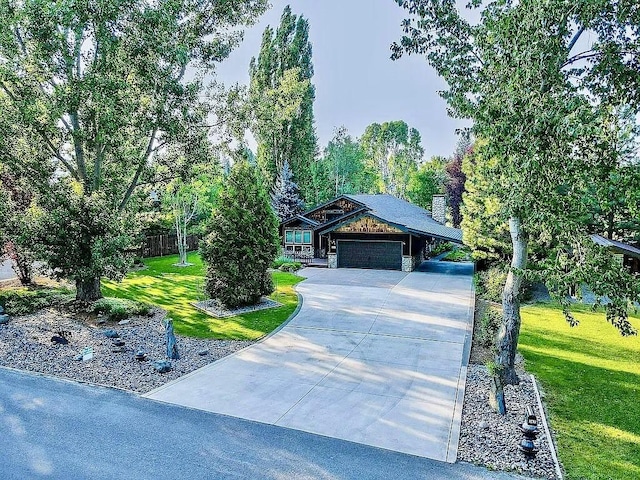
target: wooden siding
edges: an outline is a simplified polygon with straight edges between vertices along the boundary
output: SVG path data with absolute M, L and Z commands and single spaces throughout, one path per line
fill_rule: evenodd
M 305 215 L 311 219 L 322 224 L 351 212 L 361 207 L 353 202 L 343 199 L 338 199 L 338 200 L 322 208 Z
M 401 230 L 386 223 L 373 218 L 369 216 L 364 216 L 335 230 L 338 233 L 403 233 Z

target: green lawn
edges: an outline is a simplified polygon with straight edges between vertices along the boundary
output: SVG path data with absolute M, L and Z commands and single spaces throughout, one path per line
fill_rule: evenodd
M 168 316 L 173 319 L 176 332 L 188 336 L 207 338 L 240 339 L 257 339 L 270 332 L 277 327 L 291 315 L 297 306 L 297 295 L 292 287 L 303 279 L 290 273 L 276 272 L 273 275 L 276 291 L 269 297 L 283 304 L 282 307 L 255 312 L 229 318 L 217 319 L 201 312 L 194 308 L 190 303 L 204 299 L 203 293 L 204 271 L 202 261 L 197 253 L 190 253 L 188 261 L 195 265 L 188 267 L 176 267 L 172 265 L 178 261 L 178 255 L 145 259 L 146 269 L 132 272 L 121 282 L 102 281 L 102 292 L 106 296 L 132 299 L 158 306 L 168 311 Z
M 537 376 L 544 388 L 552 426 L 556 432 L 560 459 L 566 469 L 568 479 L 640 479 L 640 337 L 624 338 L 606 321 L 602 312 L 592 312 L 590 308 L 583 306 L 575 308 L 580 325 L 573 328 L 568 325 L 557 305 L 532 305 L 522 308 L 522 325 L 519 348 L 525 358 L 527 369 Z M 640 317 L 636 316 L 631 319 L 635 328 L 640 330 Z

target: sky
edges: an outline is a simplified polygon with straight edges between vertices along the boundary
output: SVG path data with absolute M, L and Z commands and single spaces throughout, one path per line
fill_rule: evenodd
M 390 59 L 390 44 L 402 37 L 401 22 L 406 14 L 393 0 L 271 0 L 272 8 L 262 16 L 259 22 L 246 31 L 244 41 L 218 69 L 218 79 L 225 83 L 249 83 L 248 67 L 251 58 L 259 53 L 262 34 L 267 24 L 277 28 L 283 8 L 289 4 L 295 14 L 301 14 L 309 20 L 315 74 L 313 80 L 316 88 L 315 115 L 316 129 L 321 150 L 327 145 L 337 127 L 345 126 L 353 137 L 359 137 L 370 123 L 403 120 L 411 127 L 417 128 L 421 135 L 426 158 L 436 155 L 449 156 L 453 153 L 458 139 L 455 130 L 468 124 L 448 117 L 445 103 L 436 92 L 445 88 L 445 84 L 423 57 L 413 56 L 394 61 Z

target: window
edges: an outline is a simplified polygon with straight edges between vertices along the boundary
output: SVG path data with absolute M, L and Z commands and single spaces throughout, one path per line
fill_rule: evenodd
M 309 245 L 312 244 L 312 230 L 285 230 L 285 244 L 297 244 L 295 245 L 305 244 Z

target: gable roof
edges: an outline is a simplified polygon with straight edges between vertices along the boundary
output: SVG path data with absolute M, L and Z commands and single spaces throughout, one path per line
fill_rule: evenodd
M 364 194 L 362 195 L 345 195 L 347 198 L 363 204 L 368 208 L 371 214 L 380 219 L 389 223 L 405 227 L 409 232 L 437 237 L 458 243 L 462 243 L 462 230 L 445 226 L 433 219 L 430 212 L 418 206 L 406 201 L 387 194 Z
M 320 223 L 314 220 L 308 218 L 301 214 L 298 214 L 294 216 L 287 219 L 280 223 L 284 226 L 288 224 L 295 220 L 299 220 L 309 225 L 314 228 L 320 225 Z
M 597 234 L 592 234 L 591 238 L 593 242 L 601 246 L 608 248 L 616 253 L 625 254 L 632 257 L 640 258 L 640 249 L 619 241 L 612 240 Z
M 350 197 L 354 196 L 343 194 L 328 201 L 309 210 L 308 210 L 301 214 L 306 217 L 306 216 L 324 208 L 342 199 L 345 199 L 354 202 L 359 203 L 361 207 L 366 206 L 361 202 Z

